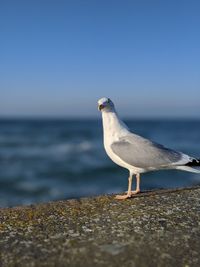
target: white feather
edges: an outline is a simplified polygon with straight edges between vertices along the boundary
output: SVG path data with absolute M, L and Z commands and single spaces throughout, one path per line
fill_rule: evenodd
M 198 173 L 200 173 L 200 169 L 199 171 L 198 169 L 187 166 L 177 166 L 175 169 L 181 170 L 189 172 Z
M 141 173 L 153 170 L 166 169 L 176 169 L 196 173 L 200 173 L 200 170 L 189 166 L 183 166 L 195 159 L 185 154 L 168 149 L 167 151 L 165 147 L 159 146 L 159 147 L 155 144 L 144 138 L 137 136 L 137 139 L 135 136 L 135 143 L 139 149 L 138 150 L 138 154 L 139 152 L 141 157 L 142 153 L 140 151 L 140 146 L 143 153 L 147 153 L 149 157 L 144 156 L 144 160 L 150 158 L 149 154 L 153 153 L 152 157 L 154 160 L 154 165 L 147 166 L 140 164 L 138 166 L 130 163 L 130 160 L 125 160 L 117 154 L 120 153 L 115 153 L 112 148 L 113 143 L 120 143 L 121 139 L 129 140 L 128 137 L 133 135 L 123 121 L 120 120 L 115 110 L 114 105 L 110 99 L 103 98 L 98 101 L 98 105 L 104 105 L 102 112 L 103 123 L 104 141 L 104 146 L 106 151 L 108 155 L 116 164 L 129 170 L 133 174 Z M 166 157 L 166 164 L 162 165 L 158 165 L 160 154 L 165 161 Z M 138 156 L 133 151 L 129 149 L 131 151 L 127 151 L 129 158 L 133 156 Z M 181 158 L 179 160 L 173 161 L 173 157 L 177 155 L 181 155 Z M 154 151 L 150 148 L 155 147 Z M 146 143 L 140 140 L 146 140 Z M 156 155 L 158 160 L 156 161 Z M 156 153 L 158 149 L 158 153 Z

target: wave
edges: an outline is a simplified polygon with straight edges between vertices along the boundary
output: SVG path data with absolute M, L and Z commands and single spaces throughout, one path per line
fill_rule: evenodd
M 30 145 L 25 145 L 13 147 L 12 146 L 2 147 L 0 149 L 0 156 L 1 158 L 5 157 L 7 159 L 14 157 L 17 158 L 24 158 L 39 157 L 37 158 L 46 157 L 66 157 L 73 154 L 90 152 L 98 150 L 99 146 L 97 143 L 89 141 L 83 140 L 85 141 L 77 142 L 78 143 L 69 142 L 45 145 L 36 144 Z
M 58 122 L 45 121 L 9 122 L 5 123 L 0 121 L 0 206 L 27 204 L 58 199 L 93 195 L 97 194 L 108 193 L 126 190 L 128 173 L 123 169 L 115 165 L 107 156 L 104 150 L 102 142 L 102 127 L 101 123 L 88 121 L 62 121 Z M 151 138 L 156 141 L 194 156 L 199 156 L 199 149 L 198 145 L 199 141 L 200 124 L 196 122 L 191 123 L 187 122 L 145 121 L 129 121 L 128 126 L 137 133 Z M 142 178 L 142 185 L 143 189 L 163 187 L 190 185 L 199 181 L 199 176 L 186 173 L 173 171 L 173 173 L 166 172 L 145 174 Z

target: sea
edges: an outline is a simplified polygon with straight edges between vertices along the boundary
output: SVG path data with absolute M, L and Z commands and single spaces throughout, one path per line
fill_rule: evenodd
M 32 204 L 57 200 L 70 199 L 108 194 L 116 194 L 127 190 L 128 176 L 128 171 L 118 166 L 111 161 L 106 154 L 103 145 L 102 121 L 98 119 L 0 119 L 0 207 L 7 207 Z M 169 147 L 189 154 L 195 157 L 200 157 L 200 120 L 188 119 L 175 120 L 165 119 L 125 119 L 126 123 L 133 132 Z M 187 172 L 173 170 L 169 171 L 162 171 L 146 173 L 141 176 L 141 186 L 142 190 L 148 190 L 166 188 L 188 187 L 200 184 L 200 175 Z

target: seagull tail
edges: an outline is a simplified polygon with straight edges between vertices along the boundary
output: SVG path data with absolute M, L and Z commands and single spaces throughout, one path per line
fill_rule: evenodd
M 198 169 L 186 166 L 177 166 L 176 169 L 186 171 L 195 173 L 199 173 L 200 175 L 200 170 L 198 170 Z
M 196 167 L 200 167 L 200 159 L 197 159 L 193 158 L 192 160 L 185 164 L 185 166 Z
M 184 165 L 180 166 L 177 166 L 176 169 L 177 169 L 190 172 L 196 173 L 200 173 L 200 159 L 192 159 L 194 160 L 190 161 Z

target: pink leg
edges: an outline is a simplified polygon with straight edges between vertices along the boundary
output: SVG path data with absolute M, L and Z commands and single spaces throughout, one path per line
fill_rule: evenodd
M 140 192 L 140 174 L 138 174 L 140 173 L 136 174 L 136 189 L 135 191 L 131 191 L 132 183 L 132 176 L 130 176 L 128 180 L 129 181 L 128 188 L 128 192 L 127 190 L 126 195 L 117 195 L 115 198 L 119 200 L 121 200 L 129 198 L 133 195 L 134 195 Z
M 131 193 L 132 183 L 132 175 L 130 175 L 130 177 L 128 179 L 128 190 L 126 195 L 116 195 L 115 198 L 119 200 L 121 200 L 126 199 L 131 197 Z
M 131 195 L 134 195 L 140 192 L 140 174 L 138 174 L 140 173 L 136 174 L 136 190 L 135 191 L 131 191 Z

